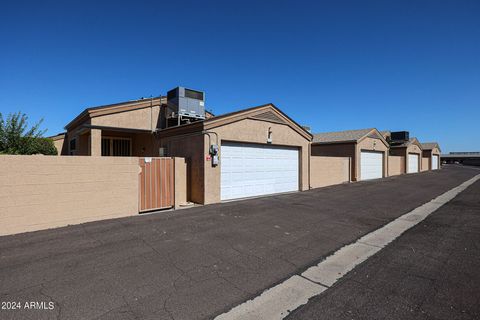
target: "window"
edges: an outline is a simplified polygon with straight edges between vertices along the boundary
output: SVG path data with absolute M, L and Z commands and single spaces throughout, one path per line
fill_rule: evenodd
M 102 137 L 102 143 L 101 147 L 102 151 L 102 156 L 131 156 L 132 151 L 131 150 L 131 138 L 120 138 L 106 137 Z
M 69 150 L 71 151 L 75 151 L 76 149 L 76 138 L 72 139 L 71 139 L 69 143 Z
M 167 157 L 168 155 L 168 151 L 167 147 L 160 147 L 159 150 L 159 156 L 162 157 Z
M 102 156 L 110 156 L 110 143 L 111 139 L 107 138 L 102 138 L 101 147 L 101 152 Z

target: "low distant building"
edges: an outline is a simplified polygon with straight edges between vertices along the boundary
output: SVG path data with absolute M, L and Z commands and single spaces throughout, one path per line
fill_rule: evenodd
M 449 163 L 451 164 L 456 163 L 460 164 L 471 165 L 480 166 L 480 152 L 451 152 L 448 154 L 441 154 L 440 157 L 442 163 Z

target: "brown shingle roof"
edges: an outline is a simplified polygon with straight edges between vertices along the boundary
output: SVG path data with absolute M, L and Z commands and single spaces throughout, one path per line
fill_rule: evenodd
M 417 144 L 419 147 L 423 149 L 423 146 L 419 143 L 417 138 L 413 137 L 408 140 L 409 141 L 404 141 L 403 143 L 397 144 L 393 144 L 392 143 L 391 148 L 400 148 L 407 147 L 413 143 Z
M 392 131 L 386 130 L 382 130 L 384 131 L 380 131 L 381 135 L 384 137 L 390 136 L 391 132 Z
M 435 148 L 439 148 L 439 146 L 437 142 L 427 142 L 425 143 L 421 143 L 423 149 L 426 150 L 431 150 Z
M 348 130 L 344 131 L 332 132 L 313 134 L 313 143 L 323 143 L 342 142 L 346 142 L 351 141 L 355 142 L 362 138 L 375 128 L 367 128 L 369 129 Z

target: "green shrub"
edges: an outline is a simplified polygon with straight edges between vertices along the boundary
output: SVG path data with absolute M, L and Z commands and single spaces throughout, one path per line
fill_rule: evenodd
M 57 151 L 52 140 L 48 138 L 44 138 L 43 135 L 46 132 L 39 129 L 42 122 L 42 120 L 37 123 L 28 130 L 28 119 L 27 115 L 19 112 L 9 114 L 5 120 L 0 112 L 0 154 L 20 154 L 29 155 L 33 154 L 56 155 Z

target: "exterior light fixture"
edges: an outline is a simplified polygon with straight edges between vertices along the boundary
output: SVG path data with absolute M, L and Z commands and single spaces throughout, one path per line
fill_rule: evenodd
M 272 143 L 272 131 L 270 126 L 268 130 L 267 143 Z

